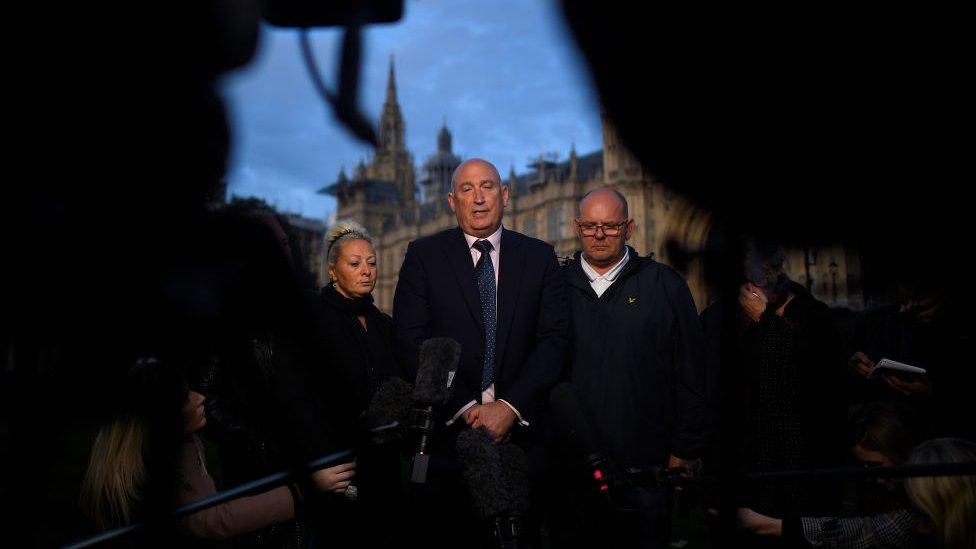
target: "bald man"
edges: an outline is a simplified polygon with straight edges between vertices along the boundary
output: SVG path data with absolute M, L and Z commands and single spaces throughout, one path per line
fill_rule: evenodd
M 402 265 L 394 299 L 393 316 L 399 355 L 408 372 L 416 372 L 419 345 L 430 337 L 450 337 L 461 343 L 461 359 L 452 383 L 452 398 L 438 413 L 428 478 L 429 506 L 423 517 L 427 522 L 423 543 L 428 546 L 461 547 L 478 545 L 470 539 L 479 529 L 460 478 L 454 443 L 458 430 L 484 427 L 496 442 L 510 441 L 524 447 L 529 457 L 530 474 L 542 470 L 540 430 L 541 414 L 550 390 L 562 371 L 568 352 L 568 323 L 564 278 L 551 245 L 502 227 L 502 215 L 510 194 L 493 165 L 483 159 L 468 159 L 453 174 L 452 189 L 446 198 L 458 221 L 457 227 L 411 242 Z M 472 543 L 460 543 L 466 537 Z
M 569 375 L 598 452 L 610 458 L 618 471 L 629 468 L 648 469 L 666 466 L 698 469 L 703 448 L 704 400 L 703 337 L 691 294 L 683 278 L 670 267 L 639 255 L 626 244 L 635 229 L 624 197 L 613 188 L 599 188 L 582 197 L 574 225 L 582 249 L 565 268 L 569 290 L 572 344 Z M 640 488 L 622 489 L 613 495 L 617 505 L 632 508 L 638 512 L 620 512 L 567 481 L 556 498 L 553 526 L 553 546 L 668 547 L 668 518 L 664 491 Z

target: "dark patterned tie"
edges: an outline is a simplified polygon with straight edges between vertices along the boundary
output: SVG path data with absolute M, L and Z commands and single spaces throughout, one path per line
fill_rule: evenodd
M 485 331 L 485 340 L 484 361 L 482 375 L 482 392 L 494 382 L 494 361 L 496 326 L 496 288 L 494 269 L 490 254 L 494 247 L 488 240 L 477 240 L 472 247 L 482 253 L 475 267 L 475 272 L 483 315 L 483 320 Z

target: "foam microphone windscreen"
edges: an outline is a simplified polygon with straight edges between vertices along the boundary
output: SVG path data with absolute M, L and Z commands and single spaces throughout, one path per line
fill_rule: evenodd
M 419 365 L 413 395 L 415 403 L 421 405 L 440 405 L 447 401 L 450 394 L 448 383 L 450 376 L 456 371 L 461 352 L 460 344 L 455 339 L 438 337 L 428 339 L 421 344 L 419 352 Z
M 393 377 L 383 382 L 372 399 L 362 418 L 362 424 L 365 429 L 371 432 L 375 442 L 386 442 L 403 438 L 412 408 L 412 400 L 413 386 L 399 378 Z
M 502 470 L 503 487 L 509 495 L 508 499 L 510 507 L 506 512 L 526 515 L 529 511 L 528 466 L 528 459 L 523 449 L 509 441 L 496 445 L 500 458 Z
M 458 435 L 456 443 L 457 452 L 462 466 L 462 476 L 469 490 L 474 507 L 480 517 L 486 519 L 510 512 L 513 507 L 512 496 L 508 490 L 498 446 L 484 428 L 462 430 Z

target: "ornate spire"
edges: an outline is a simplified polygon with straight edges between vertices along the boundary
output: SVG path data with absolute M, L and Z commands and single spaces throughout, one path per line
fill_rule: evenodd
M 397 98 L 395 75 L 394 60 L 391 53 L 387 91 L 387 95 L 380 121 L 379 153 L 392 153 L 405 150 L 404 137 L 404 124 Z
M 394 57 L 391 53 L 390 58 L 386 103 L 392 103 L 396 105 L 397 101 L 396 83 L 395 76 Z
M 573 182 L 578 181 L 578 159 L 574 144 L 571 144 L 571 149 L 569 155 L 569 169 L 568 180 Z
M 442 127 L 437 136 L 438 151 L 441 152 L 451 153 L 452 145 L 452 136 L 446 125 L 446 119 L 445 117 Z

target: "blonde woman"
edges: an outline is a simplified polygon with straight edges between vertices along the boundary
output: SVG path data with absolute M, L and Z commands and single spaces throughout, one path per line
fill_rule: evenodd
M 332 229 L 327 239 L 327 257 L 330 282 L 321 291 L 316 307 L 316 317 L 319 323 L 317 334 L 327 347 L 330 363 L 324 383 L 342 389 L 331 396 L 332 405 L 341 402 L 342 411 L 354 418 L 364 411 L 373 395 L 383 381 L 397 373 L 393 349 L 394 344 L 391 318 L 377 309 L 373 303 L 372 293 L 377 281 L 378 261 L 369 232 L 361 225 L 352 221 L 340 221 Z
M 929 533 L 946 549 L 976 549 L 976 475 L 958 476 L 916 477 L 907 479 L 905 485 L 908 496 L 916 510 L 924 516 L 927 522 L 922 528 Z M 918 446 L 911 455 L 907 463 L 916 464 L 976 462 L 976 444 L 962 439 L 942 438 L 928 441 Z
M 901 509 L 878 515 L 846 518 L 838 517 L 793 517 L 787 520 L 765 516 L 747 508 L 739 508 L 737 517 L 741 528 L 761 536 L 783 537 L 787 546 L 819 547 L 826 546 L 857 549 L 930 547 L 922 539 L 932 539 L 935 547 L 946 549 L 972 549 L 976 547 L 976 475 L 954 475 L 952 476 L 912 477 L 903 481 L 912 508 Z M 962 439 L 942 438 L 924 442 L 913 449 L 906 464 L 928 464 L 976 462 L 976 444 Z
M 165 452 L 173 447 L 165 444 L 165 434 L 151 428 L 176 410 L 176 403 L 182 401 L 182 440 L 173 440 L 178 446 L 176 484 L 174 488 L 174 505 L 195 501 L 216 493 L 215 483 L 207 471 L 202 442 L 195 433 L 206 424 L 203 395 L 188 388 L 182 376 L 166 371 L 161 363 L 154 359 L 142 359 L 130 370 L 126 398 L 129 402 L 124 416 L 114 420 L 100 430 L 94 443 L 82 488 L 81 509 L 101 531 L 142 519 L 141 511 L 148 486 L 148 459 L 165 459 L 160 455 L 150 455 L 149 449 Z M 180 520 L 179 527 L 183 533 L 192 537 L 212 539 L 226 539 L 293 518 L 298 495 L 296 487 L 281 487 L 250 497 L 243 497 L 199 512 Z
M 378 262 L 370 233 L 361 225 L 353 221 L 338 221 L 326 239 L 329 283 L 323 287 L 314 305 L 315 334 L 323 359 L 311 367 L 310 375 L 324 408 L 324 429 L 328 445 L 322 450 L 329 452 L 362 445 L 357 427 L 360 417 L 383 382 L 400 373 L 393 353 L 394 343 L 391 318 L 377 309 L 373 302 L 372 292 L 377 282 Z M 362 448 L 355 462 L 312 473 L 318 488 L 346 494 L 344 498 L 333 498 L 335 505 L 326 520 L 336 525 L 329 529 L 331 542 L 338 547 L 395 547 L 396 520 L 402 512 L 399 489 L 399 457 L 393 450 Z M 356 494 L 356 506 L 343 504 L 352 496 L 347 490 Z

